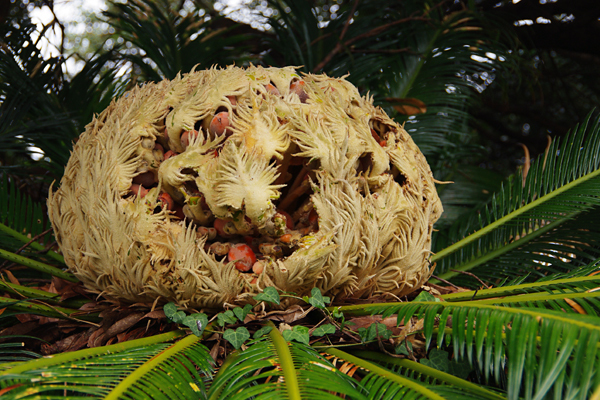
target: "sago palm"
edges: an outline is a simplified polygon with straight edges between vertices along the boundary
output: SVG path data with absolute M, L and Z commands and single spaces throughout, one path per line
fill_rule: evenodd
M 0 187 L 1 257 L 7 261 L 2 267 L 0 395 L 4 398 L 176 398 L 229 399 L 260 398 L 445 399 L 592 398 L 599 385 L 597 342 L 600 338 L 598 310 L 598 205 L 600 120 L 592 116 L 565 138 L 555 138 L 544 154 L 534 161 L 526 174 L 521 171 L 506 180 L 493 196 L 459 200 L 457 204 L 481 204 L 469 214 L 454 212 L 434 238 L 432 255 L 424 265 L 434 276 L 417 291 L 393 300 L 381 296 L 362 299 L 338 297 L 333 301 L 327 287 L 312 285 L 302 292 L 262 285 L 242 302 L 211 310 L 178 307 L 155 295 L 140 296 L 136 304 L 121 302 L 129 287 L 98 297 L 83 289 L 78 278 L 66 270 L 62 255 L 55 251 L 42 206 L 31 201 L 7 178 Z M 477 28 L 484 22 L 466 9 L 446 17 L 437 7 L 377 8 L 353 9 L 354 4 L 340 4 L 340 17 L 319 28 L 319 11 L 295 3 L 272 2 L 279 11 L 272 19 L 273 30 L 261 38 L 271 45 L 267 63 L 304 65 L 308 73 L 325 71 L 336 77 L 351 71 L 347 79 L 375 95 L 375 102 L 407 122 L 404 126 L 429 158 L 437 178 L 445 178 L 444 167 L 460 158 L 460 151 L 451 156 L 449 148 L 469 149 L 466 99 L 471 99 L 469 75 L 493 65 L 472 62 L 471 55 L 485 56 L 485 38 Z M 172 35 L 172 47 L 164 47 L 162 64 L 129 57 L 129 61 L 143 63 L 144 76 L 152 81 L 195 65 L 177 63 L 180 43 L 166 27 L 152 36 L 129 35 L 140 46 L 153 46 Z M 321 89 L 307 81 L 307 90 L 291 93 L 292 78 L 286 84 L 258 81 L 256 87 L 262 100 L 281 95 L 301 108 L 303 94 L 314 95 Z M 110 208 L 111 201 L 128 202 L 131 212 L 144 204 L 136 196 L 97 199 L 98 208 Z M 245 223 L 223 213 L 222 238 Z M 214 131 L 233 137 L 240 134 L 240 119 L 230 127 L 215 123 Z M 189 134 L 187 147 L 217 145 Z M 181 181 L 179 206 L 194 205 Z M 317 145 L 308 143 L 303 150 L 307 157 L 321 154 Z M 168 146 L 183 146 L 180 130 L 160 140 L 180 140 Z M 126 29 L 152 30 L 153 21 L 143 21 Z M 245 269 L 246 258 L 234 256 L 230 264 Z M 239 100 L 230 93 L 221 93 L 231 108 Z M 286 222 L 287 217 L 272 210 L 270 221 Z M 141 159 L 148 155 L 143 146 L 131 150 Z M 196 130 L 210 132 L 213 114 L 204 127 L 200 123 Z M 151 7 L 150 1 L 122 7 Z M 175 18 L 188 35 L 186 19 Z M 97 257 L 87 248 L 79 257 Z M 143 14 L 132 12 L 130 21 L 143 18 Z M 189 208 L 182 218 L 195 220 Z M 259 214 L 248 219 L 258 227 Z M 225 109 L 209 111 L 234 113 L 225 103 Z M 230 206 L 214 199 L 213 207 Z M 89 224 L 88 230 L 102 229 L 101 225 Z M 124 182 L 123 193 L 131 188 L 131 182 Z M 149 199 L 156 201 L 160 193 L 151 193 Z M 212 234 L 207 224 L 201 235 Z M 111 175 L 97 185 L 111 183 Z M 184 304 L 176 294 L 170 299 Z M 349 151 L 342 139 L 339 148 Z M 102 267 L 120 269 L 115 263 Z M 239 102 L 252 101 L 241 95 Z M 100 284 L 107 276 L 95 277 Z

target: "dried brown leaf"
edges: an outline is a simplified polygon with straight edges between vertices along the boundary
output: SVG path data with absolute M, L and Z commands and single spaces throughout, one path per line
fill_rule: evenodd
M 103 328 L 98 328 L 100 329 L 95 330 L 90 336 L 88 340 L 88 347 L 92 348 L 95 347 L 101 346 L 104 338 L 104 332 L 105 332 Z
M 87 346 L 89 338 L 91 334 L 89 330 L 80 332 L 70 336 L 51 344 L 42 344 L 41 349 L 41 354 L 46 355 L 61 353 L 69 351 L 75 351 L 83 348 Z
M 148 313 L 143 316 L 143 318 L 158 319 L 162 319 L 166 318 L 164 311 L 162 309 L 160 310 L 155 310 Z
M 16 285 L 20 285 L 20 283 L 16 277 L 14 276 L 10 270 L 4 270 L 4 271 L 8 278 L 11 283 Z
M 133 313 L 119 320 L 112 325 L 106 332 L 106 337 L 111 338 L 131 327 L 141 320 L 143 318 L 144 314 L 140 312 L 136 313 Z
M 394 109 L 399 113 L 405 115 L 413 115 L 425 113 L 427 110 L 426 104 L 422 101 L 418 99 L 414 98 L 391 98 L 389 97 L 384 99 L 391 103 Z

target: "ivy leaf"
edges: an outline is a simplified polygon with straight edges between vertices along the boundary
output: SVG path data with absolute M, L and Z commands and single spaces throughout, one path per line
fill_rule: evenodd
M 163 310 L 165 314 L 165 316 L 171 320 L 173 319 L 173 317 L 177 312 L 177 306 L 172 302 L 168 302 L 170 303 L 165 304 L 163 308 Z
M 220 326 L 224 326 L 226 324 L 233 324 L 237 322 L 237 320 L 232 310 L 227 310 L 227 311 L 217 314 L 218 323 Z
M 422 302 L 440 302 L 440 299 L 437 298 L 430 293 L 424 290 L 417 295 L 413 301 Z
M 255 332 L 253 336 L 254 339 L 257 339 L 269 333 L 274 328 L 271 326 L 264 326 Z
M 177 324 L 181 324 L 186 316 L 185 312 L 177 310 L 177 306 L 173 303 L 171 302 L 166 304 L 163 308 L 166 317 L 173 322 Z
M 384 340 L 391 338 L 392 333 L 387 327 L 386 325 L 379 323 L 373 323 L 367 328 L 359 328 L 358 333 L 360 337 L 363 342 L 368 342 L 377 339 L 378 337 Z
M 312 335 L 321 337 L 327 334 L 332 334 L 336 332 L 336 327 L 332 324 L 325 324 L 318 327 L 313 331 Z
M 309 299 L 309 303 L 313 306 L 317 308 L 325 308 L 327 302 L 328 304 L 331 300 L 330 297 L 324 296 L 323 297 L 321 291 L 317 288 L 316 287 L 311 290 L 311 296 Z
M 199 337 L 203 334 L 202 333 L 208 324 L 208 318 L 206 314 L 202 313 L 196 313 L 185 317 L 182 324 L 190 328 L 193 334 Z
M 292 340 L 309 345 L 309 329 L 305 326 L 295 325 L 292 330 L 285 330 L 282 332 L 283 338 L 287 341 L 292 341 Z
M 177 306 L 172 302 L 165 304 L 163 308 L 166 317 L 173 322 L 177 324 L 182 324 L 186 316 L 185 312 L 177 310 Z
M 252 304 L 246 304 L 243 308 L 237 307 L 233 308 L 233 312 L 241 322 L 244 322 L 245 318 L 252 308 Z
M 263 292 L 258 294 L 258 295 L 253 297 L 254 300 L 258 301 L 262 301 L 269 302 L 275 304 L 280 304 L 280 297 L 278 291 L 273 287 L 266 287 L 263 291 Z
M 409 356 L 413 353 L 412 344 L 410 341 L 405 341 L 407 342 L 402 342 L 400 345 L 395 348 L 395 353 L 404 355 Z
M 419 362 L 425 365 L 453 375 L 463 379 L 466 379 L 472 370 L 473 370 L 466 359 L 459 362 L 453 360 L 449 360 L 448 353 L 445 351 L 437 349 L 432 349 L 429 354 L 429 359 L 420 359 Z
M 227 329 L 223 334 L 223 338 L 229 342 L 235 349 L 239 349 L 246 340 L 250 338 L 250 334 L 246 327 L 240 327 L 235 330 L 231 329 Z

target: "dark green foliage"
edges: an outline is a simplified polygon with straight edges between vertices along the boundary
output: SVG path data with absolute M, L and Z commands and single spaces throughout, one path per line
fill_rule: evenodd
M 255 34 L 240 31 L 235 23 L 225 27 L 219 26 L 224 17 L 207 15 L 201 7 L 194 6 L 192 10 L 184 12 L 173 8 L 171 2 L 167 0 L 155 1 L 139 0 L 126 3 L 112 3 L 112 9 L 105 13 L 106 21 L 111 24 L 123 39 L 133 45 L 132 50 L 121 49 L 120 57 L 131 63 L 133 77 L 142 81 L 159 81 L 163 79 L 173 79 L 180 73 L 187 73 L 197 66 L 203 69 L 216 65 L 223 67 L 232 64 L 242 65 L 247 57 L 243 56 L 249 48 Z
M 434 238 L 435 277 L 419 295 L 398 302 L 345 305 L 314 290 L 304 299 L 267 287 L 255 298 L 256 304 L 232 308 L 214 316 L 165 304 L 165 327 L 175 328 L 171 321 L 192 334 L 187 336 L 180 331 L 28 361 L 40 355 L 19 344 L 26 336 L 0 338 L 0 391 L 2 398 L 73 398 L 330 399 L 344 395 L 349 399 L 587 399 L 599 388 L 600 278 L 597 274 L 600 257 L 600 164 L 600 120 L 589 109 L 599 101 L 597 72 L 579 53 L 521 46 L 525 35 L 512 23 L 526 17 L 520 7 L 543 8 L 542 2 L 366 1 L 270 1 L 252 5 L 263 12 L 271 29 L 265 32 L 221 16 L 211 2 L 132 1 L 111 3 L 104 17 L 124 44 L 89 55 L 82 70 L 72 77 L 64 73 L 65 57 L 44 57 L 33 39 L 36 30 L 22 8 L 13 8 L 1 29 L 0 70 L 0 256 L 10 261 L 0 266 L 0 330 L 16 327 L 29 316 L 102 324 L 106 313 L 81 314 L 79 308 L 92 302 L 83 296 L 67 299 L 42 289 L 52 276 L 77 281 L 64 268 L 61 256 L 45 249 L 52 241 L 49 234 L 19 249 L 49 227 L 43 205 L 48 183 L 61 177 L 72 143 L 94 116 L 133 84 L 172 78 L 196 68 L 254 63 L 273 66 L 296 65 L 306 72 L 345 76 L 401 123 L 424 152 L 437 179 L 455 181 L 438 187 L 445 209 Z M 305 315 L 265 313 L 262 305 L 279 306 L 282 296 L 304 301 Z M 578 19 L 584 8 L 594 22 L 599 16 L 579 2 L 556 1 L 548 6 L 572 7 Z M 534 157 L 529 169 L 514 170 L 523 151 L 519 143 L 526 143 Z M 438 294 L 435 284 L 465 286 L 475 290 Z M 355 317 L 375 315 L 369 324 L 356 327 Z M 46 155 L 36 162 L 31 158 L 33 145 Z M 498 19 L 497 12 L 515 12 L 504 20 Z M 552 133 L 552 144 L 547 146 L 546 133 Z M 399 326 L 391 326 L 388 317 L 394 317 Z
M 440 250 L 431 259 L 437 263 L 436 273 L 444 279 L 458 274 L 448 269 L 472 272 L 488 282 L 497 285 L 505 278 L 528 275 L 530 279 L 538 279 L 549 273 L 563 272 L 573 269 L 572 264 L 584 265 L 598 258 L 598 240 L 597 221 L 599 217 L 598 185 L 600 173 L 600 122 L 590 115 L 585 122 L 562 140 L 556 139 L 549 148 L 546 157 L 533 161 L 525 179 L 522 173 L 510 177 L 485 207 L 473 213 L 470 217 L 457 222 L 450 230 L 447 237 L 438 234 L 434 249 Z M 458 279 L 461 284 L 478 285 L 467 276 Z

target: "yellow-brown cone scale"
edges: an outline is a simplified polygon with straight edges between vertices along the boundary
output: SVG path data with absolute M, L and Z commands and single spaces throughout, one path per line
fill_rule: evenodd
M 443 211 L 427 161 L 404 129 L 343 78 L 331 78 L 324 75 L 298 75 L 294 68 L 232 67 L 191 72 L 173 80 L 146 84 L 123 95 L 89 124 L 76 143 L 59 187 L 48 196 L 49 215 L 68 267 L 91 291 L 128 302 L 174 301 L 182 306 L 220 308 L 227 304 L 246 304 L 267 285 L 302 297 L 318 286 L 324 295 L 361 297 L 389 293 L 400 297 L 418 288 L 430 275 L 429 258 L 432 227 Z

